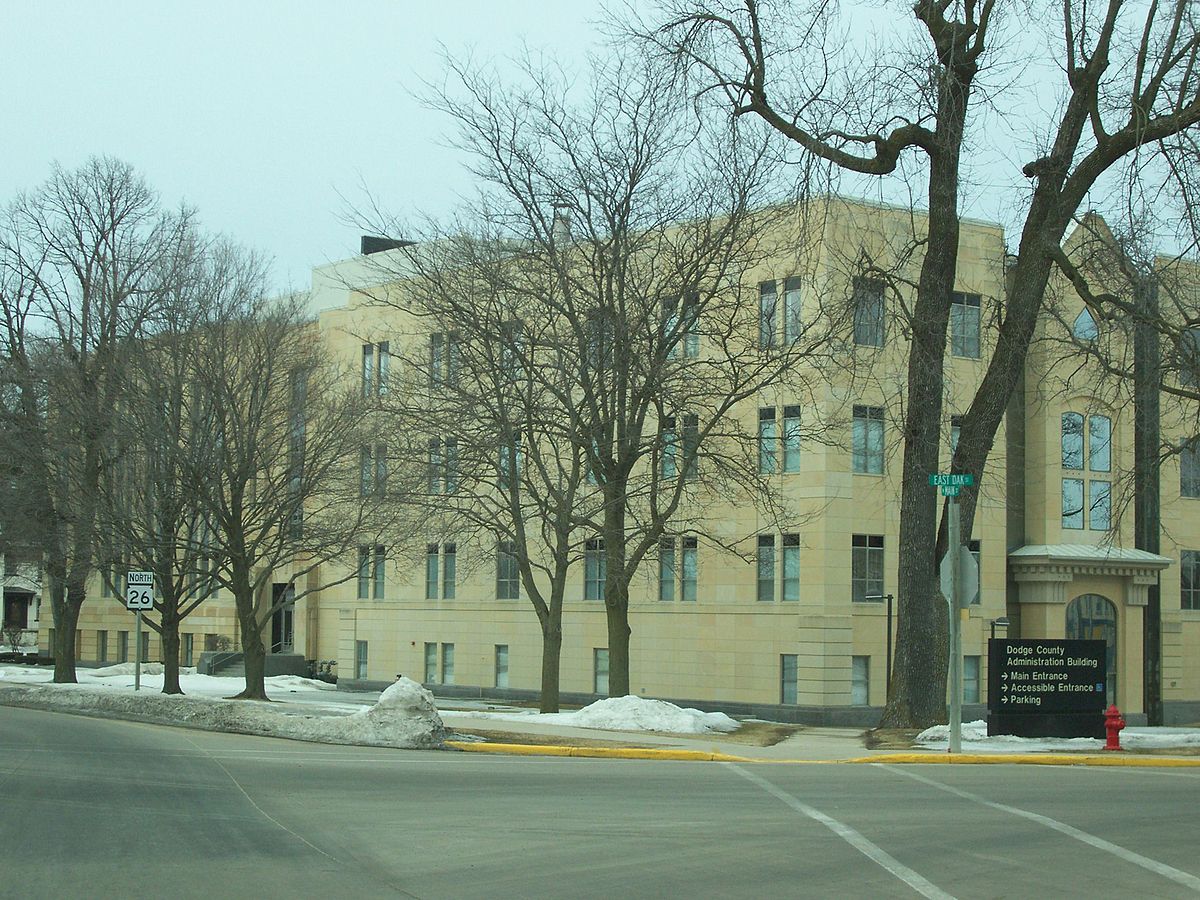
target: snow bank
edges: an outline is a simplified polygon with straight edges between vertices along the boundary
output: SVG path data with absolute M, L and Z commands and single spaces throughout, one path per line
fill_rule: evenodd
M 482 718 L 509 721 L 552 723 L 576 727 L 626 731 L 650 731 L 677 734 L 704 734 L 718 732 L 731 732 L 737 730 L 739 723 L 724 713 L 708 713 L 690 708 L 682 708 L 665 701 L 629 695 L 622 697 L 601 699 L 575 712 L 541 714 L 533 711 L 521 713 L 511 712 L 472 711 L 454 712 L 449 714 L 478 719 Z
M 1048 752 L 1065 750 L 1078 751 L 1100 750 L 1104 745 L 1104 740 L 1090 738 L 1027 738 L 1008 735 L 988 736 L 985 720 L 962 723 L 961 730 L 963 749 L 975 752 Z M 1134 727 L 1121 731 L 1121 745 L 1130 750 L 1200 746 L 1200 728 Z M 937 725 L 923 731 L 915 739 L 916 744 L 934 749 L 948 748 L 949 725 Z
M 331 716 L 290 714 L 267 703 L 107 689 L 98 685 L 17 684 L 8 679 L 0 689 L 0 704 L 73 712 L 209 730 L 288 738 L 317 742 L 417 749 L 441 747 L 446 731 L 429 692 L 407 678 L 389 687 L 375 707 L 352 715 Z

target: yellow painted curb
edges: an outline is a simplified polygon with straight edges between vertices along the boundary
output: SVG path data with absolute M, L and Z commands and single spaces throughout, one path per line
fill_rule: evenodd
M 587 747 L 579 747 L 559 745 L 535 745 L 450 741 L 446 741 L 445 745 L 460 750 L 471 752 L 567 757 L 715 761 L 751 763 L 758 760 L 715 752 L 671 749 Z
M 899 753 L 846 759 L 846 763 L 939 764 L 1011 764 L 1057 766 L 1146 767 L 1159 768 L 1200 767 L 1200 758 L 1187 758 L 1115 753 L 1099 755 L 1086 754 L 1037 754 L 1025 753 L 999 754 Z

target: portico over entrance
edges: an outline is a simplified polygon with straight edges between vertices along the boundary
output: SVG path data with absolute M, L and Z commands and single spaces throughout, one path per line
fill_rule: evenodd
M 1143 665 L 1142 644 L 1143 610 L 1147 603 L 1149 587 L 1155 584 L 1161 571 L 1172 563 L 1169 558 L 1138 549 L 1104 546 L 1061 544 L 1024 546 L 1007 554 L 1010 580 L 1015 583 L 1020 633 L 1013 637 L 1034 638 L 1096 638 L 1108 641 L 1111 670 L 1109 681 L 1110 699 L 1127 712 L 1143 712 Z

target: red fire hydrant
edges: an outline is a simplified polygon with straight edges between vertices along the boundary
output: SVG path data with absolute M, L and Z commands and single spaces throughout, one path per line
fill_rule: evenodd
M 1104 713 L 1105 718 L 1106 744 L 1103 749 L 1107 751 L 1122 751 L 1119 740 L 1119 733 L 1125 727 L 1126 723 L 1115 704 L 1111 704 Z

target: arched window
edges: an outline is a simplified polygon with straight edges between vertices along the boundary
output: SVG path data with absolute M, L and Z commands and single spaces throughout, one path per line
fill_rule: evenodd
M 1088 309 L 1084 308 L 1075 319 L 1072 328 L 1072 333 L 1075 338 L 1082 341 L 1088 341 L 1095 340 L 1098 336 L 1098 327 L 1096 322 Z
M 1116 608 L 1107 598 L 1096 594 L 1084 594 L 1071 601 L 1066 608 L 1066 639 L 1105 640 L 1107 645 L 1106 663 L 1107 669 L 1107 703 L 1116 703 L 1117 675 L 1116 669 L 1117 649 Z

